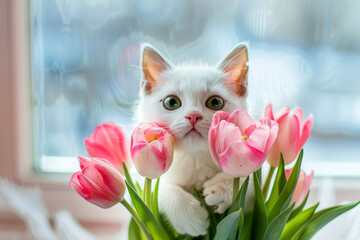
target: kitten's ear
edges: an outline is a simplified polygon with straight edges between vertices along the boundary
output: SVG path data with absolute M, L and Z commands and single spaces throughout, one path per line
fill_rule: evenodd
M 247 84 L 247 78 L 248 68 L 247 64 L 248 60 L 248 50 L 246 45 L 242 44 L 235 47 L 220 64 L 219 67 L 224 73 L 227 73 L 226 82 L 227 86 L 239 96 L 243 96 L 246 92 Z
M 141 86 L 144 90 L 146 94 L 150 94 L 153 87 L 157 84 L 158 84 L 160 80 L 160 76 L 165 70 L 170 69 L 170 65 L 167 62 L 155 49 L 148 45 L 143 46 L 142 55 L 142 67 L 143 77 L 142 81 Z

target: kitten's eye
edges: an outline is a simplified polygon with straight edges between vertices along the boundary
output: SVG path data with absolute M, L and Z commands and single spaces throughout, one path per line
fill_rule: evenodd
M 174 110 L 179 109 L 177 108 L 181 107 L 181 103 L 180 99 L 176 96 L 169 96 L 165 98 L 163 102 L 163 105 L 166 109 L 171 111 Z
M 211 109 L 215 110 L 219 110 L 224 107 L 224 102 L 222 98 L 218 96 L 213 96 L 209 98 L 206 102 L 206 106 Z

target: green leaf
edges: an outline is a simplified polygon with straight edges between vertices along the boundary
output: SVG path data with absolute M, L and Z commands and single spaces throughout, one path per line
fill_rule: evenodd
M 203 195 L 195 188 L 193 188 L 193 192 L 195 197 L 199 200 L 202 206 L 204 206 L 208 213 L 209 214 L 210 226 L 208 229 L 208 232 L 211 237 L 211 239 L 215 236 L 216 232 L 216 228 L 218 224 L 218 222 L 215 216 L 214 212 L 212 208 L 206 204 Z
M 145 239 L 146 240 L 146 238 L 142 232 L 140 228 L 134 220 L 132 217 L 131 219 L 128 230 L 128 236 L 129 240 L 141 240 Z
M 300 206 L 293 210 L 288 220 L 289 221 L 291 220 L 299 214 L 303 209 L 306 204 L 306 202 L 307 202 L 310 191 L 311 190 L 309 190 L 304 200 L 301 204 Z
M 240 210 L 232 213 L 226 216 L 218 225 L 216 229 L 216 234 L 214 238 L 214 240 L 235 240 L 237 236 L 237 232 L 239 227 L 241 216 L 243 212 L 241 208 Z
M 251 212 L 244 212 L 244 221 L 243 226 L 241 231 L 240 240 L 250 240 L 251 238 L 251 234 L 253 219 L 253 213 Z
M 180 236 L 179 240 L 191 240 L 195 239 L 191 236 L 188 235 L 181 237 Z
M 143 191 L 139 183 L 137 181 L 135 186 L 136 187 L 132 189 L 135 189 L 139 196 L 142 196 L 143 195 Z
M 272 190 L 270 194 L 270 196 L 267 202 L 266 203 L 266 207 L 268 211 L 273 208 L 281 192 L 286 184 L 286 178 L 284 166 L 284 161 L 283 156 L 281 153 L 280 163 L 279 161 L 279 166 L 277 167 L 277 171 L 275 179 Z
M 259 180 L 260 186 L 261 190 L 262 188 L 261 184 L 262 182 L 262 167 L 260 167 L 256 172 L 257 175 Z
M 335 218 L 353 208 L 358 205 L 360 201 L 358 202 L 345 205 L 341 205 L 336 207 L 325 209 L 313 215 L 313 216 L 309 222 L 305 227 L 299 239 L 302 240 L 306 240 L 311 239 L 313 235 L 317 232 L 324 226 Z
M 301 164 L 303 156 L 303 148 L 300 152 L 299 156 L 293 169 L 289 178 L 274 205 L 275 206 L 268 210 L 269 214 L 268 216 L 270 222 L 271 221 L 289 206 L 297 182 L 301 167 Z
M 228 214 L 232 213 L 239 210 L 240 208 L 243 209 L 244 209 L 245 199 L 248 186 L 249 180 L 250 177 L 248 176 L 243 183 L 239 191 L 235 200 L 232 204 L 230 208 L 229 209 Z
M 126 180 L 133 189 L 135 189 L 135 186 L 130 175 L 127 167 L 125 163 L 126 162 L 123 162 L 123 166 L 125 174 Z
M 147 229 L 154 238 L 155 239 L 164 239 L 168 240 L 170 239 L 163 228 L 156 219 L 150 210 L 146 205 L 141 198 L 137 193 L 130 185 L 126 180 L 126 184 L 134 206 L 136 210 L 137 213 Z
M 159 215 L 158 204 L 158 194 L 159 184 L 160 178 L 158 178 L 156 183 L 154 191 L 152 195 L 152 207 L 153 213 L 156 219 L 158 219 Z
M 205 235 L 201 236 L 201 240 L 212 240 L 213 238 L 214 237 L 210 237 L 210 233 L 208 231 Z
M 178 234 L 173 227 L 166 219 L 164 215 L 160 212 L 159 213 L 159 221 L 162 227 L 163 227 L 166 232 L 169 237 L 170 235 L 170 239 L 177 239 L 178 235 Z
M 295 203 L 294 203 L 291 205 L 286 209 L 271 222 L 270 223 L 265 232 L 264 239 L 265 240 L 278 240 L 280 237 L 282 233 L 288 218 L 290 215 Z
M 251 239 L 258 240 L 262 240 L 264 236 L 265 231 L 267 227 L 268 222 L 264 200 L 262 192 L 260 185 L 258 174 L 260 172 L 255 172 L 253 175 L 254 184 L 255 196 L 254 202 L 253 221 L 251 236 Z
M 241 214 L 238 227 L 238 235 L 237 239 L 240 239 L 242 235 L 244 223 L 244 214 Z
M 313 215 L 315 211 L 319 204 L 320 203 L 318 203 L 313 206 L 301 212 L 295 217 L 286 224 L 280 239 L 282 240 L 286 240 L 290 239 L 294 236 L 295 236 L 297 232 L 301 231 L 305 225 L 304 225 Z

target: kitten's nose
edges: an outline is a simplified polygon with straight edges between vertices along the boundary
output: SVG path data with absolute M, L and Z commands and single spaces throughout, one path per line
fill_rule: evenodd
M 188 114 L 188 115 L 184 117 L 188 119 L 189 119 L 193 126 L 194 125 L 195 125 L 197 121 L 202 119 L 203 118 L 200 114 L 194 113 L 190 113 L 192 114 Z

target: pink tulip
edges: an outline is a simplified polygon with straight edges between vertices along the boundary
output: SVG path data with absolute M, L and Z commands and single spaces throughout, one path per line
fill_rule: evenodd
M 303 112 L 301 108 L 296 108 L 291 111 L 287 108 L 286 108 L 274 115 L 273 116 L 272 105 L 268 104 L 264 111 L 264 116 L 268 117 L 272 120 L 276 121 L 279 125 L 279 131 L 278 136 L 268 158 L 268 162 L 274 167 L 278 166 L 280 159 L 280 153 L 282 153 L 284 159 L 285 165 L 289 164 L 294 160 L 305 143 L 310 136 L 313 122 L 312 114 L 307 119 L 303 121 Z
M 224 172 L 235 178 L 240 177 L 245 177 L 260 168 L 268 155 L 277 135 L 278 129 L 278 124 L 275 122 L 267 118 L 254 121 L 247 112 L 239 108 L 230 114 L 220 111 L 216 112 L 213 117 L 209 132 L 209 147 L 211 155 L 216 164 L 220 165 Z
M 160 124 L 152 122 L 145 122 L 139 124 L 135 129 L 131 137 L 131 155 L 135 166 L 137 170 L 141 175 L 151 179 L 157 178 L 167 171 L 171 165 L 173 160 L 173 142 L 172 135 L 164 128 Z
M 295 208 L 296 207 L 298 207 L 304 200 L 309 190 L 313 175 L 313 169 L 310 174 L 310 175 L 307 176 L 303 170 L 301 170 L 299 176 L 298 181 L 293 194 L 291 202 L 296 202 Z M 289 178 L 292 171 L 292 169 L 286 169 L 285 172 L 287 180 Z
M 72 189 L 73 189 L 82 197 L 86 200 L 100 207 L 104 208 L 108 208 L 123 200 L 124 194 L 126 190 L 125 183 L 119 171 L 117 171 L 111 163 L 104 159 L 100 159 L 84 157 L 78 157 L 80 165 L 81 170 L 73 174 L 71 178 L 69 183 Z
M 124 161 L 128 168 L 131 166 L 131 163 L 129 155 L 129 151 L 128 142 L 124 133 L 121 128 L 112 122 L 108 122 L 97 127 L 94 132 L 90 135 L 89 139 L 85 139 L 84 141 L 86 149 L 90 157 L 95 158 L 100 158 L 107 159 L 118 170 L 124 175 L 123 163 Z

